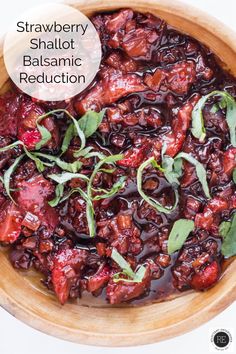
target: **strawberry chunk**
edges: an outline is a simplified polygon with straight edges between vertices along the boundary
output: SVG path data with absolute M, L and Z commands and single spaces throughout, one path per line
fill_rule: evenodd
M 98 111 L 100 111 L 102 108 L 115 102 L 119 99 L 131 93 L 139 92 L 144 90 L 145 86 L 142 81 L 141 77 L 135 74 L 126 74 L 121 72 L 121 71 L 110 68 L 103 73 L 100 72 L 100 75 L 103 75 L 101 80 L 91 89 L 83 99 L 79 98 L 75 103 L 75 108 L 78 113 L 81 114 L 85 113 L 87 110 L 92 109 Z
M 217 281 L 220 275 L 220 269 L 219 264 L 215 261 L 214 260 L 211 264 L 207 265 L 204 269 L 193 275 L 191 282 L 191 287 L 197 290 L 203 290 L 208 288 L 214 285 Z
M 219 197 L 214 197 L 216 198 L 211 199 L 204 208 L 203 213 L 200 213 L 196 215 L 195 220 L 195 225 L 196 227 L 204 229 L 210 231 L 213 226 L 215 218 L 218 216 L 216 215 L 220 213 L 223 211 L 228 209 L 229 207 L 229 201 L 223 198 Z
M 20 235 L 23 217 L 22 213 L 18 207 L 11 201 L 6 201 L 2 206 L 1 210 L 0 211 L 0 241 L 6 243 L 12 243 L 16 241 Z
M 234 168 L 236 168 L 236 148 L 232 148 L 231 146 L 225 153 L 224 151 L 223 160 L 223 167 L 224 173 L 225 173 L 229 176 L 231 176 Z
M 151 276 L 150 274 L 150 270 L 151 269 L 147 268 L 146 273 L 142 281 L 143 282 L 138 283 L 132 282 L 127 282 L 123 281 L 115 282 L 112 280 L 108 283 L 107 290 L 107 298 L 111 305 L 112 304 L 117 304 L 134 299 L 140 296 L 146 291 L 147 291 L 150 285 Z
M 167 145 L 166 154 L 172 157 L 174 157 L 180 150 L 184 142 L 186 137 L 186 133 L 190 125 L 192 111 L 195 105 L 199 99 L 199 95 L 195 95 L 195 96 L 191 98 L 188 102 L 184 104 L 178 112 L 176 117 L 174 119 L 172 125 L 172 131 L 169 133 L 164 137 L 164 141 L 166 141 Z
M 84 250 L 76 249 L 66 249 L 61 251 L 56 255 L 54 259 L 54 263 L 52 271 L 52 281 L 55 292 L 61 304 L 65 303 L 69 297 L 70 289 L 74 282 L 79 279 L 82 270 L 83 270 L 88 253 Z
M 37 175 L 26 181 L 19 182 L 17 185 L 18 190 L 15 194 L 15 198 L 18 204 L 24 212 L 29 212 L 37 216 L 41 223 L 41 224 L 45 226 L 50 234 L 54 231 L 59 222 L 57 213 L 55 209 L 48 205 L 48 201 L 52 195 L 54 190 L 54 187 L 51 182 L 47 180 L 41 175 Z
M 152 52 L 154 48 L 156 43 L 160 40 L 160 33 L 158 33 L 156 29 L 146 28 L 139 28 L 134 31 L 127 33 L 123 38 L 122 43 L 122 47 L 127 54 L 131 57 L 137 59 L 150 60 L 152 55 Z
M 137 168 L 142 163 L 144 159 L 147 154 L 147 150 L 146 146 L 143 146 L 139 148 L 131 148 L 124 153 L 124 155 L 123 159 L 118 161 L 117 164 L 118 165 L 124 167 Z
M 36 122 L 39 117 L 45 114 L 45 110 L 36 103 L 29 99 L 25 98 L 22 102 L 20 106 L 17 114 L 18 118 L 18 133 L 17 135 L 19 140 L 23 141 L 27 148 L 31 150 L 35 149 L 36 144 L 41 140 L 41 135 L 37 128 Z M 40 124 L 44 125 L 49 131 L 52 135 L 52 140 L 46 145 L 50 148 L 54 148 L 58 145 L 59 141 L 59 134 L 58 129 L 52 117 L 46 117 Z
M 110 270 L 108 266 L 102 264 L 99 268 L 97 272 L 93 275 L 88 278 L 87 288 L 89 292 L 94 292 L 98 290 L 106 285 L 110 278 Z
M 114 14 L 110 17 L 108 19 L 105 24 L 106 28 L 106 30 L 110 33 L 115 33 L 121 29 L 125 26 L 128 20 L 132 19 L 133 15 L 133 11 L 129 9 L 124 9 L 126 10 L 122 10 Z
M 20 134 L 20 139 L 25 145 L 28 149 L 33 150 L 38 142 L 41 140 L 41 136 L 40 132 L 36 129 L 33 129 L 33 130 L 22 132 L 22 134 Z
M 196 80 L 196 64 L 192 61 L 183 61 L 185 62 L 178 63 L 173 65 L 167 69 L 157 69 L 153 75 L 147 74 L 144 81 L 150 88 L 158 92 L 162 87 L 166 90 L 167 89 L 172 91 L 175 93 L 182 95 L 187 93 L 191 86 Z

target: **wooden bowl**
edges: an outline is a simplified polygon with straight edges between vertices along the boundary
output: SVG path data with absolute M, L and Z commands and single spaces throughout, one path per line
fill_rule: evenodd
M 170 338 L 187 332 L 208 321 L 231 304 L 236 297 L 236 260 L 232 261 L 225 271 L 219 283 L 211 289 L 205 292 L 190 292 L 171 300 L 159 303 L 155 303 L 139 307 L 128 306 L 124 307 L 114 307 L 97 304 L 83 299 L 75 303 L 71 303 L 61 306 L 54 295 L 50 294 L 40 285 L 39 276 L 32 272 L 25 274 L 20 273 L 13 269 L 8 260 L 6 252 L 0 250 L 0 304 L 13 315 L 31 326 L 48 334 L 79 343 L 103 346 L 126 346 L 146 344 Z M 142 12 L 149 12 L 164 19 L 170 24 L 178 29 L 195 37 L 212 49 L 231 72 L 236 76 L 236 35 L 222 24 L 209 16 L 187 5 L 175 1 L 137 0 L 132 2 L 132 9 Z M 118 2 L 107 0 L 77 1 L 75 6 L 88 15 L 96 11 L 117 9 Z M 8 77 L 1 57 L 0 62 L 0 87 L 5 90 Z M 130 1 L 119 0 L 119 8 L 131 6 Z

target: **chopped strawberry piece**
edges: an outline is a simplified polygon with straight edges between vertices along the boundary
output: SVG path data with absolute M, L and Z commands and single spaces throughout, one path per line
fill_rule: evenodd
M 108 266 L 101 265 L 96 273 L 88 278 L 87 288 L 89 292 L 94 292 L 103 287 L 106 285 L 110 278 L 110 270 Z
M 6 201 L 2 206 L 2 207 L 0 211 L 0 241 L 6 243 L 12 243 L 16 241 L 20 235 L 23 217 L 22 213 L 18 207 L 12 202 L 10 201 Z
M 234 168 L 236 168 L 236 148 L 229 148 L 225 153 L 224 151 L 223 160 L 223 167 L 224 173 L 226 173 L 229 177 L 232 173 Z
M 106 29 L 109 33 L 115 33 L 121 29 L 125 26 L 128 20 L 132 19 L 133 15 L 133 11 L 129 9 L 124 9 L 126 10 L 122 10 L 117 13 L 112 15 L 105 23 Z
M 149 287 L 151 278 L 150 274 L 150 270 L 151 269 L 147 268 L 146 273 L 143 279 L 140 283 L 120 281 L 119 282 L 115 282 L 112 280 L 109 282 L 106 290 L 107 292 L 107 297 L 108 301 L 112 304 L 117 304 L 134 299 L 138 297 L 144 293 Z
M 88 93 L 82 100 L 78 98 L 75 103 L 75 108 L 78 113 L 81 114 L 85 113 L 87 110 L 92 109 L 98 111 L 100 111 L 102 108 L 115 102 L 119 99 L 131 93 L 143 91 L 146 88 L 142 81 L 141 77 L 135 74 L 125 74 L 120 71 L 112 69 L 107 69 L 103 77 Z
M 21 104 L 17 113 L 18 117 L 18 133 L 17 135 L 19 140 L 23 141 L 27 148 L 32 150 L 35 149 L 36 144 L 41 140 L 41 135 L 37 128 L 36 122 L 39 117 L 45 114 L 45 110 L 36 103 L 29 99 L 24 99 Z M 44 125 L 49 131 L 52 135 L 52 139 L 47 143 L 48 147 L 53 148 L 57 147 L 59 142 L 59 134 L 58 129 L 52 117 L 46 117 L 40 124 Z
M 186 94 L 188 91 L 191 85 L 195 82 L 196 78 L 195 62 L 191 61 L 187 61 L 185 62 L 179 63 L 174 65 L 168 72 L 167 77 L 167 85 L 168 89 L 178 94 Z
M 35 231 L 39 228 L 40 224 L 40 221 L 37 216 L 29 212 L 27 212 L 22 223 L 22 226 L 24 226 L 31 230 Z
M 119 253 L 124 254 L 130 252 L 134 254 L 140 253 L 142 246 L 142 242 L 140 238 L 140 230 L 136 226 L 133 221 L 132 216 L 129 211 L 125 213 L 120 212 L 118 215 L 109 220 L 106 220 L 105 223 L 102 221 L 98 223 L 98 236 L 108 241 L 107 247 L 107 251 L 112 248 L 116 248 Z
M 192 111 L 194 107 L 199 99 L 199 95 L 195 95 L 195 96 L 191 98 L 188 102 L 184 104 L 178 112 L 176 117 L 174 118 L 172 126 L 172 131 L 169 133 L 164 137 L 164 141 L 166 141 L 167 145 L 166 154 L 172 157 L 174 157 L 180 150 L 184 142 L 186 137 L 186 133 L 190 125 Z
M 52 281 L 54 288 L 56 294 L 61 304 L 64 304 L 67 300 L 69 296 L 70 288 L 72 283 L 79 278 L 82 270 L 85 264 L 86 259 L 88 254 L 87 251 L 78 249 L 66 249 L 59 252 L 54 258 L 54 263 L 52 271 Z
M 134 31 L 132 31 L 128 33 L 123 37 L 122 42 L 122 47 L 124 50 L 130 57 L 138 59 L 150 60 L 152 55 L 152 49 L 153 51 L 155 45 L 160 38 L 160 34 L 158 33 L 156 29 L 146 28 L 139 28 Z
M 118 161 L 117 164 L 117 165 L 125 167 L 136 168 L 142 163 L 144 159 L 147 154 L 147 151 L 146 146 L 143 146 L 139 148 L 131 148 L 124 153 L 124 155 L 123 159 Z
M 51 182 L 47 180 L 41 175 L 37 175 L 26 181 L 18 182 L 17 187 L 19 189 L 15 194 L 15 198 L 17 202 L 20 206 L 22 210 L 26 212 L 30 212 L 38 217 L 42 225 L 46 226 L 49 233 L 52 233 L 59 222 L 57 213 L 55 209 L 48 205 L 48 201 L 53 194 L 54 188 Z
M 167 69 L 157 69 L 153 75 L 147 74 L 144 81 L 152 90 L 159 91 L 162 87 L 162 86 L 166 89 L 173 91 L 175 93 L 182 95 L 187 93 L 191 86 L 196 80 L 196 64 L 192 61 L 183 61 L 185 62 L 178 63 L 173 65 Z
M 220 275 L 220 269 L 219 264 L 215 261 L 214 260 L 211 264 L 207 265 L 204 269 L 193 275 L 191 282 L 191 287 L 192 287 L 197 290 L 203 290 L 208 288 L 215 284 L 218 279 Z
M 106 63 L 110 66 L 115 69 L 120 70 L 125 73 L 132 72 L 134 72 L 138 70 L 138 65 L 136 61 L 131 58 L 123 56 L 118 52 L 112 52 L 106 60 Z
M 33 150 L 38 142 L 41 140 L 41 136 L 40 132 L 36 129 L 31 130 L 22 132 L 23 133 L 19 135 L 19 140 L 21 140 L 25 145 L 28 149 Z
M 224 199 L 225 198 L 218 197 L 214 197 L 216 198 L 211 199 L 204 208 L 203 213 L 200 213 L 196 215 L 195 220 L 195 226 L 206 230 L 210 230 L 213 225 L 215 217 L 221 212 L 228 209 L 229 207 L 229 201 Z

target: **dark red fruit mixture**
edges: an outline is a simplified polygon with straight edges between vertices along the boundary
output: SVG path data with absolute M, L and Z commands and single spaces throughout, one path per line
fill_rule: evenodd
M 82 296 L 85 291 L 102 297 L 112 304 L 130 301 L 138 303 L 148 300 L 163 299 L 175 292 L 191 289 L 204 290 L 215 284 L 220 277 L 223 257 L 221 253 L 222 239 L 219 232 L 220 222 L 230 220 L 236 207 L 236 190 L 231 176 L 236 165 L 235 158 L 236 148 L 231 145 L 224 107 L 215 111 L 211 110 L 216 100 L 211 98 L 204 108 L 205 140 L 201 142 L 191 134 L 192 111 L 201 97 L 215 90 L 226 91 L 236 98 L 236 80 L 220 67 L 213 53 L 194 39 L 177 31 L 160 19 L 149 14 L 144 15 L 127 9 L 113 13 L 93 15 L 92 20 L 101 38 L 103 56 L 100 70 L 92 85 L 80 95 L 69 101 L 58 104 L 51 102 L 37 102 L 14 89 L 0 98 L 0 149 L 20 139 L 29 151 L 34 151 L 42 137 L 35 122 L 39 116 L 56 108 L 65 108 L 78 119 L 88 110 L 100 111 L 105 108 L 106 112 L 97 132 L 87 139 L 87 146 L 106 155 L 124 153 L 112 173 L 98 172 L 93 181 L 94 187 L 109 188 L 122 176 L 126 176 L 125 186 L 110 198 L 93 201 L 96 224 L 96 236 L 90 238 L 86 213 L 86 200 L 78 193 L 74 193 L 65 201 L 54 207 L 47 203 L 54 198 L 56 184 L 47 175 L 63 172 L 59 166 L 48 166 L 42 173 L 38 172 L 34 161 L 26 156 L 20 162 L 11 177 L 10 187 L 16 204 L 9 198 L 2 183 L 0 183 L 0 240 L 4 246 L 10 243 L 10 260 L 15 268 L 25 270 L 32 266 L 44 274 L 44 283 L 55 292 L 62 304 L 68 300 Z M 168 214 L 160 212 L 144 201 L 138 192 L 136 178 L 137 170 L 142 163 L 152 156 L 161 164 L 161 152 L 165 142 L 166 146 L 165 154 L 173 158 L 181 151 L 191 155 L 204 166 L 211 197 L 207 199 L 193 165 L 187 161 L 183 161 L 183 173 L 178 187 L 179 201 L 174 211 Z M 149 166 L 144 170 L 142 185 L 144 192 L 166 207 L 174 206 L 173 188 L 161 171 Z M 45 153 L 58 154 L 69 119 L 62 113 L 50 115 L 41 122 L 51 134 L 51 139 L 40 150 Z M 168 238 L 174 222 L 180 219 L 194 220 L 195 229 L 189 235 L 181 249 L 168 255 Z M 115 281 L 114 274 L 122 270 L 111 257 L 114 248 L 129 264 L 134 272 L 139 264 L 146 266 L 141 281 Z M 22 153 L 23 147 L 19 145 L 0 153 L 0 165 L 1 177 Z M 89 177 L 98 161 L 96 157 L 86 158 L 78 157 L 83 164 L 79 172 Z M 64 161 L 71 163 L 76 160 L 73 155 L 81 143 L 79 137 L 74 137 L 64 156 Z M 79 187 L 85 191 L 85 181 L 75 178 L 65 184 L 66 190 Z

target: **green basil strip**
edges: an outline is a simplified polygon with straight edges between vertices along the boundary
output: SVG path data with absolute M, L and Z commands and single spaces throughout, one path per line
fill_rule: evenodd
M 93 198 L 93 181 L 96 175 L 99 171 L 103 164 L 113 164 L 123 158 L 123 157 L 122 153 L 118 155 L 110 155 L 99 161 L 95 166 L 88 183 L 87 188 L 87 198 L 88 202 L 86 208 L 86 212 L 88 223 L 89 228 L 90 236 L 93 237 L 95 236 L 96 228 L 95 224 L 94 211 L 92 202 Z
M 164 155 L 162 158 L 162 166 L 164 170 L 164 175 L 167 180 L 170 184 L 177 185 L 179 185 L 179 178 L 181 177 L 182 173 L 182 161 L 181 159 L 177 159 L 177 160 L 167 155 Z
M 192 126 L 191 131 L 193 135 L 201 141 L 204 141 L 206 134 L 206 132 L 204 124 L 203 109 L 208 99 L 213 96 L 221 96 L 220 108 L 226 108 L 226 121 L 228 125 L 230 136 L 231 143 L 235 148 L 236 146 L 236 103 L 233 97 L 227 92 L 221 91 L 216 90 L 202 97 L 197 103 L 194 108 L 192 112 Z
M 64 189 L 64 184 L 59 184 L 56 186 L 55 193 L 55 198 L 47 203 L 52 207 L 56 207 L 60 202 L 62 197 L 63 197 Z
M 105 155 L 99 152 L 95 151 L 91 152 L 90 152 L 85 155 L 84 158 L 85 158 L 89 159 L 87 158 L 99 157 L 97 158 L 102 159 L 106 156 Z M 79 152 L 80 151 L 74 153 L 74 157 L 76 157 L 76 158 L 80 157 Z
M 61 148 L 61 155 L 62 155 L 67 151 L 69 146 L 72 139 L 75 135 L 74 129 L 74 125 L 72 122 L 67 129 L 64 136 Z
M 82 166 L 82 162 L 78 161 L 74 161 L 73 163 L 69 163 L 62 160 L 59 157 L 47 154 L 36 152 L 32 155 L 43 158 L 55 163 L 55 164 L 63 170 L 68 172 L 75 173 L 80 170 Z
M 61 203 L 65 201 L 70 198 L 70 196 L 74 194 L 75 193 L 79 193 L 85 201 L 87 200 L 87 196 L 86 194 L 81 188 L 77 187 L 78 188 L 74 188 L 72 189 L 66 194 L 62 197 L 59 203 Z
M 67 110 L 63 109 L 57 109 L 46 113 L 38 118 L 36 123 L 39 130 L 41 134 L 42 138 L 40 142 L 36 144 L 36 150 L 38 150 L 44 145 L 51 139 L 51 134 L 44 126 L 40 125 L 39 124 L 40 121 L 49 116 L 56 113 L 65 113 L 73 122 L 76 131 L 81 141 L 81 145 L 80 149 L 84 148 L 86 143 L 85 136 L 78 123 L 78 122 Z M 63 152 L 65 152 L 69 145 L 70 142 L 67 131 L 66 133 L 62 144 L 63 150 L 64 148 Z M 72 128 L 68 127 L 71 129 L 72 132 Z M 73 136 L 69 137 L 72 138 L 72 137 Z
M 220 236 L 224 237 L 222 238 L 226 237 L 231 227 L 231 222 L 229 221 L 224 221 L 220 224 L 219 228 L 219 232 Z
M 94 134 L 98 128 L 102 121 L 105 113 L 105 110 L 103 110 L 98 113 L 90 110 L 91 111 L 87 111 L 78 121 L 80 128 L 84 133 L 85 137 L 87 138 Z
M 78 188 L 76 189 L 72 189 L 67 195 L 63 197 L 64 191 L 64 184 L 74 178 L 79 178 L 87 182 L 88 182 L 89 178 L 82 174 L 65 172 L 57 175 L 55 174 L 48 175 L 48 177 L 58 183 L 55 190 L 55 198 L 51 201 L 49 203 L 53 208 L 67 199 L 75 192 L 82 191 Z
M 81 146 L 78 152 L 79 152 L 84 149 L 85 145 L 84 140 L 89 137 L 93 134 L 95 133 L 102 121 L 105 112 L 104 110 L 98 113 L 93 111 L 87 111 L 77 122 L 75 119 L 69 112 L 65 111 L 65 112 L 72 120 L 74 124 L 72 124 L 68 127 L 64 137 L 61 150 L 63 154 L 68 148 L 73 137 L 76 136 L 74 127 L 75 128 L 76 128 L 78 134 L 81 140 Z M 81 132 L 83 133 L 84 137 L 85 138 L 82 137 Z
M 77 151 L 74 153 L 74 157 L 83 157 L 87 156 L 88 152 L 89 154 L 93 148 L 94 147 L 89 146 L 87 147 L 84 148 L 84 149 Z
M 119 266 L 122 270 L 124 272 L 130 277 L 132 278 L 136 275 L 135 274 L 130 265 L 120 254 L 114 247 L 112 250 L 111 258 L 119 265 Z
M 236 185 L 236 167 L 233 172 L 233 180 Z
M 3 176 L 3 179 L 4 187 L 9 198 L 15 203 L 15 202 L 11 195 L 10 190 L 10 182 L 11 176 L 14 172 L 23 158 L 25 157 L 25 154 L 23 154 L 15 159 L 14 163 L 6 170 Z
M 79 178 L 83 180 L 88 182 L 89 180 L 89 178 L 83 174 L 77 173 L 73 173 L 65 172 L 61 174 L 54 174 L 48 175 L 49 178 L 53 180 L 59 184 L 62 184 L 67 182 L 75 178 Z
M 43 146 L 46 145 L 47 142 L 51 140 L 52 136 L 48 129 L 44 126 L 39 124 L 44 118 L 48 117 L 51 113 L 51 112 L 44 114 L 38 117 L 36 121 L 36 125 L 41 135 L 41 140 L 36 144 L 35 149 L 38 150 Z
M 117 273 L 113 275 L 113 281 L 116 282 L 122 281 L 129 282 L 135 282 L 137 283 L 142 282 L 146 272 L 146 270 L 145 266 L 141 265 L 136 272 L 133 271 L 130 265 L 120 254 L 114 247 L 112 251 L 111 257 L 119 266 L 122 270 L 122 272 Z M 120 275 L 125 275 L 129 277 L 130 279 L 120 277 Z
M 160 212 L 162 212 L 166 214 L 170 214 L 172 211 L 176 209 L 179 199 L 177 188 L 174 186 L 175 199 L 175 203 L 173 207 L 169 208 L 162 206 L 158 201 L 151 197 L 146 195 L 143 190 L 142 187 L 142 175 L 143 171 L 147 166 L 151 165 L 156 168 L 157 164 L 154 157 L 151 157 L 140 165 L 137 172 L 137 188 L 139 193 L 146 202 L 154 208 Z
M 7 146 L 0 149 L 0 152 L 3 152 L 13 148 L 19 145 L 23 146 L 24 151 L 27 156 L 32 160 L 34 161 L 39 172 L 43 172 L 45 168 L 44 166 L 52 166 L 52 164 L 43 162 L 38 158 L 37 158 L 33 152 L 31 154 L 30 150 L 29 152 L 22 141 L 17 141 Z
M 207 181 L 207 174 L 205 169 L 203 165 L 191 155 L 184 152 L 180 152 L 175 158 L 175 160 L 181 159 L 182 158 L 189 162 L 190 163 L 195 166 L 197 176 L 202 186 L 203 190 L 205 194 L 208 199 L 211 199 L 211 197 Z
M 223 224 L 225 226 L 220 225 L 220 230 L 221 234 L 223 237 L 223 241 L 221 250 L 222 254 L 226 257 L 230 257 L 236 255 L 236 213 L 235 213 L 230 224 L 230 225 Z M 226 229 L 227 227 L 227 231 Z
M 124 188 L 125 184 L 126 176 L 123 176 L 115 183 L 114 184 L 110 190 L 98 189 L 93 189 L 93 191 L 98 192 L 103 192 L 103 194 L 100 194 L 94 197 L 93 196 L 93 200 L 99 200 L 109 198 L 115 195 L 120 189 Z
M 175 222 L 170 233 L 168 240 L 168 253 L 171 254 L 180 249 L 181 249 L 184 243 L 189 235 L 194 229 L 194 221 L 186 219 L 180 219 L 176 221 Z

